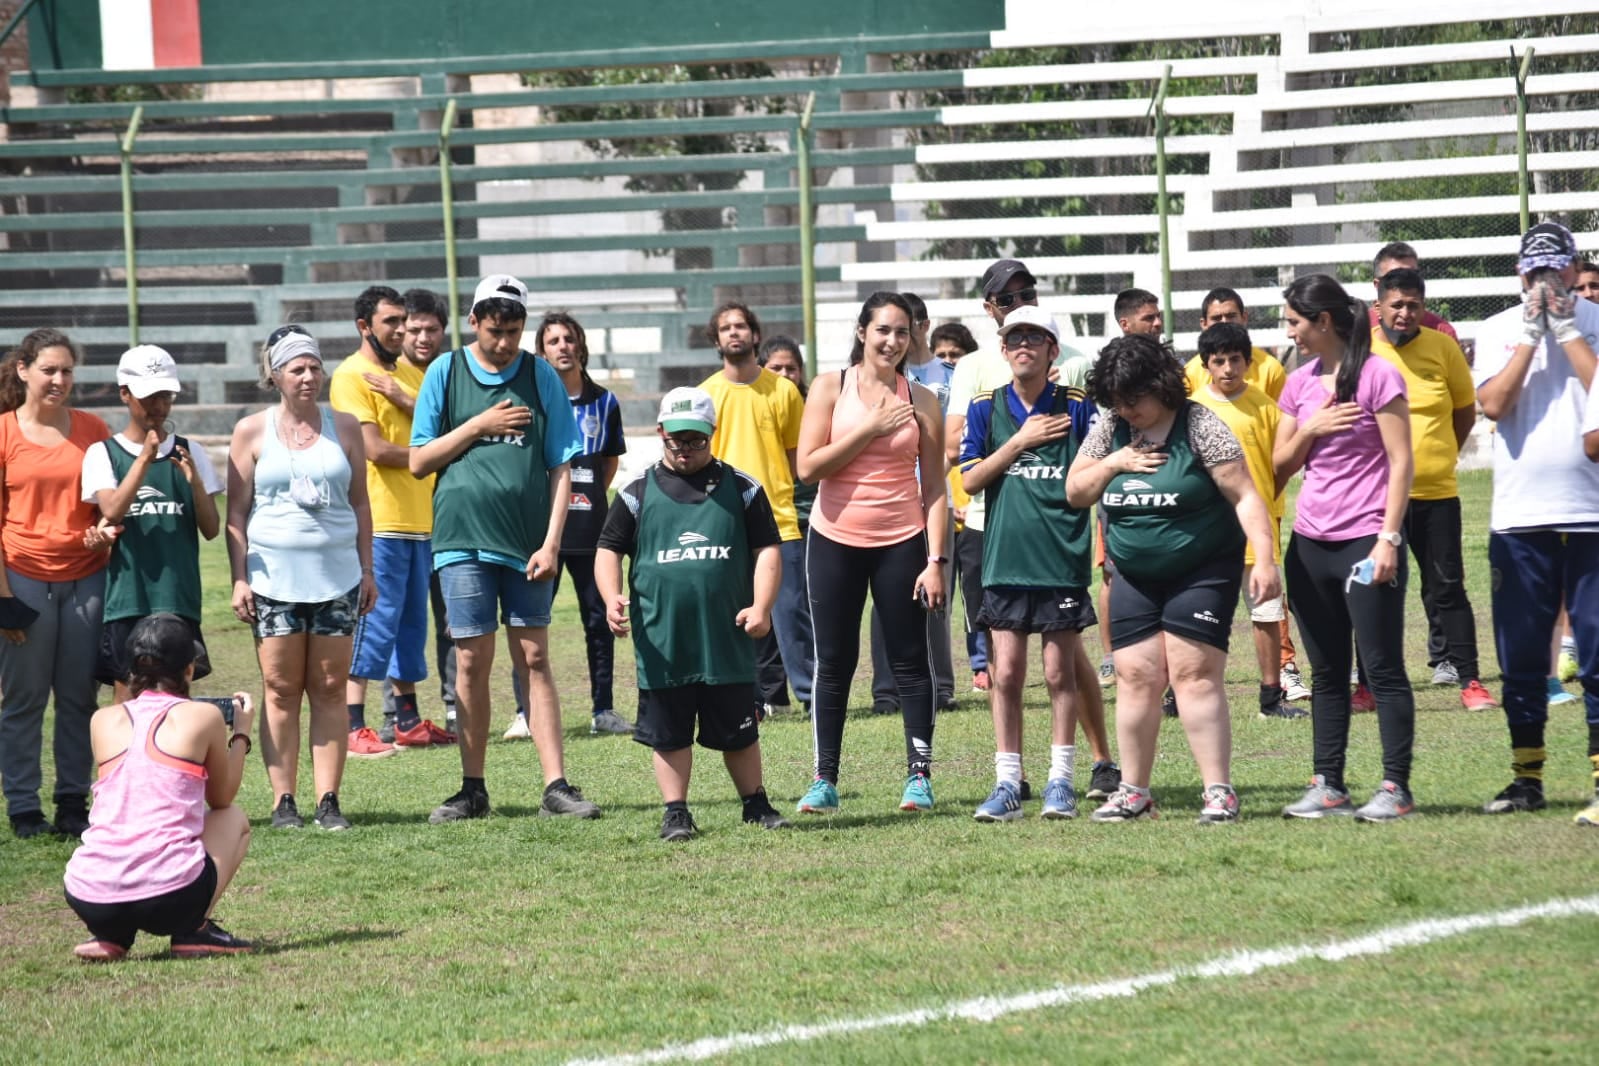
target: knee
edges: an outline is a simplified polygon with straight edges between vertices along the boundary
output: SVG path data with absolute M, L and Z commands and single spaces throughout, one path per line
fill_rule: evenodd
M 528 647 L 525 653 L 527 667 L 535 674 L 545 674 L 550 668 L 550 663 L 547 648 L 541 644 Z

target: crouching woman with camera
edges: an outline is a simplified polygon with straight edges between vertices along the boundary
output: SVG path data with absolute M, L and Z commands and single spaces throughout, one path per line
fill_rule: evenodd
M 91 745 L 99 771 L 83 842 L 67 864 L 64 881 L 67 902 L 88 928 L 92 938 L 76 947 L 75 955 L 90 962 L 123 959 L 140 931 L 170 937 L 173 956 L 188 957 L 249 952 L 251 945 L 225 931 L 211 919 L 212 911 L 241 864 L 250 840 L 247 815 L 233 804 L 251 745 L 249 735 L 254 709 L 247 693 L 234 693 L 231 724 L 215 702 L 189 699 L 196 650 L 189 625 L 175 615 L 157 614 L 140 621 L 129 634 L 130 700 L 99 709 L 90 721 Z

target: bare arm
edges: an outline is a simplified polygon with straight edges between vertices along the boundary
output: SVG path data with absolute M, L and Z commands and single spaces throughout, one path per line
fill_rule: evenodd
M 966 415 L 947 415 L 945 419 L 945 453 L 947 464 L 951 470 L 958 466 L 960 449 L 964 434 L 967 419 Z
M 235 734 L 250 735 L 254 714 L 253 702 L 247 693 L 241 691 L 233 694 L 236 701 L 233 726 L 231 731 L 215 707 L 200 703 L 179 704 L 190 714 L 201 718 L 207 723 L 202 727 L 207 741 L 204 761 L 207 771 L 205 794 L 207 805 L 213 809 L 225 808 L 233 803 L 239 790 L 248 756 L 246 744 L 231 742 Z
M 1536 346 L 1523 343 L 1519 345 L 1504 368 L 1477 387 L 1477 398 L 1486 417 L 1498 421 L 1511 411 L 1519 399 Z
M 1244 461 L 1238 460 L 1211 467 L 1209 473 L 1224 497 L 1233 504 L 1239 522 L 1253 550 L 1256 562 L 1249 577 L 1251 595 L 1255 602 L 1274 598 L 1281 593 L 1281 579 L 1275 563 L 1276 549 L 1270 515 L 1254 484 Z
M 258 414 L 246 418 L 237 425 L 230 441 L 227 484 L 226 540 L 233 586 L 232 604 L 235 615 L 243 621 L 249 622 L 255 619 L 254 603 L 247 579 L 247 524 L 253 504 L 254 486 L 254 470 L 264 418 Z
M 1023 422 L 1016 433 L 991 454 L 962 471 L 962 486 L 969 495 L 975 495 L 999 479 L 1023 451 L 1064 437 L 1070 430 L 1072 422 L 1069 414 L 1049 415 L 1036 413 Z
M 360 426 L 360 433 L 367 460 L 379 466 L 409 470 L 411 449 L 394 444 L 384 438 L 380 429 L 376 424 L 362 422 Z
M 144 444 L 126 476 L 114 488 L 98 490 L 95 494 L 97 507 L 106 522 L 115 525 L 124 519 L 157 456 L 160 436 L 153 430 L 147 434 Z M 105 448 L 118 447 L 115 442 L 109 439 L 101 443 Z
M 1382 526 L 1383 532 L 1399 532 L 1402 528 L 1413 483 L 1414 461 L 1411 443 L 1408 400 L 1400 395 L 1376 411 L 1376 419 L 1389 467 L 1384 516 Z M 1370 556 L 1376 564 L 1372 583 L 1382 583 L 1393 579 L 1397 572 L 1399 548 L 1379 538 L 1374 545 Z
M 594 566 L 594 576 L 597 590 L 606 606 L 606 620 L 613 634 L 617 636 L 627 636 L 629 631 L 628 600 L 623 592 L 621 555 L 609 548 L 599 547 L 596 551 Z
M 944 421 L 935 394 L 921 385 L 912 385 L 912 397 L 919 429 L 920 494 L 924 510 L 928 542 L 933 556 L 941 553 L 948 542 L 949 512 L 946 473 L 946 454 L 943 437 Z M 941 611 L 945 605 L 945 574 L 950 563 L 946 561 L 941 563 L 928 562 L 916 585 L 923 589 L 928 607 Z
M 510 398 L 499 402 L 443 435 L 419 447 L 409 449 L 408 467 L 415 478 L 423 478 L 441 469 L 465 451 L 480 437 L 523 433 L 531 420 L 531 412 L 526 406 L 514 406 Z
M 192 494 L 196 526 L 200 534 L 207 540 L 214 540 L 220 530 L 220 521 L 215 498 L 206 485 L 198 470 L 198 465 L 186 448 L 174 447 L 173 457 L 189 483 Z
M 1068 504 L 1077 509 L 1085 509 L 1099 501 L 1111 481 L 1121 473 L 1152 472 L 1165 462 L 1168 453 L 1161 451 L 1144 451 L 1129 445 L 1098 459 L 1080 450 L 1067 475 L 1066 494 Z
M 1583 437 L 1584 452 L 1590 461 L 1599 462 L 1599 429 L 1586 431 Z
M 755 558 L 753 578 L 753 603 L 737 613 L 735 621 L 752 638 L 763 638 L 771 626 L 771 611 L 776 598 L 781 578 L 781 565 L 780 550 L 777 545 L 769 545 L 760 549 Z
M 1475 425 L 1477 413 L 1475 403 L 1454 409 L 1452 416 L 1453 428 L 1458 451 L 1468 440 Z
M 890 434 L 917 415 L 915 405 L 887 395 L 839 440 L 830 440 L 833 412 L 840 392 L 836 376 L 827 375 L 817 379 L 810 392 L 801 425 L 800 442 L 797 451 L 797 466 L 800 477 L 808 483 L 815 483 L 836 473 L 854 459 L 875 437 Z M 943 468 L 940 456 L 938 470 Z
M 366 461 L 363 443 L 364 431 L 354 416 L 336 411 L 334 415 L 336 430 L 351 470 L 348 498 L 357 520 L 357 552 L 360 563 L 361 573 L 358 607 L 361 614 L 369 612 L 376 604 L 378 595 L 373 566 L 373 528 L 365 469 Z
M 525 572 L 530 580 L 549 580 L 555 576 L 560 546 L 569 509 L 571 489 L 571 469 L 569 461 L 549 469 L 550 512 L 545 539 L 528 561 Z

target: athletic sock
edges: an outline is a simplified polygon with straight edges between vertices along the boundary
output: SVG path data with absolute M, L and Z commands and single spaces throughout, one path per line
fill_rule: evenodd
M 464 793 L 487 795 L 486 783 L 486 779 L 482 777 L 467 777 L 463 776 L 463 783 L 462 790 Z
M 1513 777 L 1530 779 L 1542 783 L 1547 750 L 1542 746 L 1536 747 L 1517 747 L 1513 749 L 1512 768 Z
M 931 777 L 931 738 L 915 737 L 907 729 L 906 736 L 907 763 L 908 775 Z
M 364 715 L 364 703 L 347 703 L 347 710 L 350 732 L 354 732 L 366 727 Z
M 395 694 L 395 720 L 396 728 L 403 731 L 411 730 L 420 724 L 420 718 L 416 694 L 414 692 L 407 694 Z
M 1135 796 L 1146 800 L 1150 798 L 1150 789 L 1146 786 L 1142 787 L 1133 785 L 1124 781 L 1121 787 Z
M 1576 651 L 1576 645 L 1574 636 L 1562 636 L 1560 643 L 1560 651 L 1575 657 Z
M 1049 780 L 1063 779 L 1070 783 L 1074 777 L 1075 745 L 1051 745 L 1050 771 Z
M 1019 788 L 1022 778 L 1022 765 L 1020 753 L 1006 752 L 996 752 L 995 759 L 996 781 L 1000 783 L 1009 783 Z
M 1283 700 L 1283 688 L 1279 685 L 1269 685 L 1261 684 L 1259 688 L 1259 705 L 1262 710 L 1268 709 L 1277 705 Z

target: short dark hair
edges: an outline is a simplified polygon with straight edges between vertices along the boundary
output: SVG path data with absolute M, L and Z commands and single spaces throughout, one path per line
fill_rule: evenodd
M 1417 262 L 1419 267 L 1419 256 L 1413 246 L 1403 241 L 1395 241 L 1384 245 L 1376 254 L 1373 259 L 1373 271 L 1374 277 L 1379 277 L 1378 272 L 1383 261 L 1394 259 L 1407 260 Z
M 1583 273 L 1599 272 L 1599 265 L 1592 260 L 1580 256 L 1574 263 L 1576 271 L 1579 275 Z
M 1227 322 L 1219 322 L 1205 329 L 1198 337 L 1198 352 L 1202 364 L 1207 364 L 1209 356 L 1219 353 L 1242 353 L 1247 364 L 1252 361 L 1252 342 L 1247 328 L 1237 323 Z
M 413 288 L 405 292 L 402 297 L 407 315 L 434 315 L 442 327 L 447 327 L 449 323 L 449 308 L 446 301 L 430 290 L 418 288 Z
M 925 302 L 916 294 L 912 292 L 901 292 L 901 296 L 911 308 L 913 323 L 928 321 L 928 314 Z
M 1376 280 L 1379 296 L 1392 291 L 1412 292 L 1425 297 L 1425 282 L 1419 271 L 1411 268 L 1395 268 Z
M 1225 287 L 1217 287 L 1209 291 L 1202 301 L 1200 311 L 1202 321 L 1208 313 L 1209 307 L 1218 302 L 1231 303 L 1236 304 L 1241 312 L 1246 311 L 1246 307 L 1241 297 L 1235 290 Z
M 1089 398 L 1098 406 L 1109 409 L 1121 404 L 1131 404 L 1146 395 L 1153 395 L 1164 406 L 1172 410 L 1179 410 L 1187 395 L 1183 369 L 1167 348 L 1150 335 L 1130 334 L 1113 339 L 1100 351 L 1098 359 L 1088 376 L 1086 390 Z
M 963 323 L 949 322 L 940 325 L 931 332 L 929 339 L 929 347 L 935 349 L 941 344 L 948 342 L 956 345 L 966 354 L 970 354 L 978 350 L 979 346 L 972 333 Z
M 780 351 L 790 351 L 799 357 L 800 351 L 799 344 L 792 338 L 783 334 L 777 334 L 762 342 L 758 351 L 758 364 L 764 367 L 773 353 Z
M 1113 312 L 1115 318 L 1118 322 L 1122 319 L 1129 316 L 1135 311 L 1149 304 L 1158 304 L 1159 300 L 1152 292 L 1138 288 L 1128 288 L 1117 294 Z
M 718 348 L 717 339 L 720 318 L 730 311 L 738 311 L 742 313 L 754 336 L 758 342 L 762 334 L 758 318 L 748 305 L 740 301 L 730 300 L 722 303 L 713 310 L 708 320 L 707 331 L 713 348 Z
M 474 304 L 471 310 L 472 317 L 479 322 L 491 320 L 504 324 L 527 321 L 527 309 L 525 304 L 507 297 L 489 297 Z
M 354 311 L 356 320 L 370 324 L 378 306 L 382 303 L 388 303 L 402 307 L 406 306 L 404 300 L 399 292 L 389 286 L 370 286 L 359 294 L 354 301 Z

